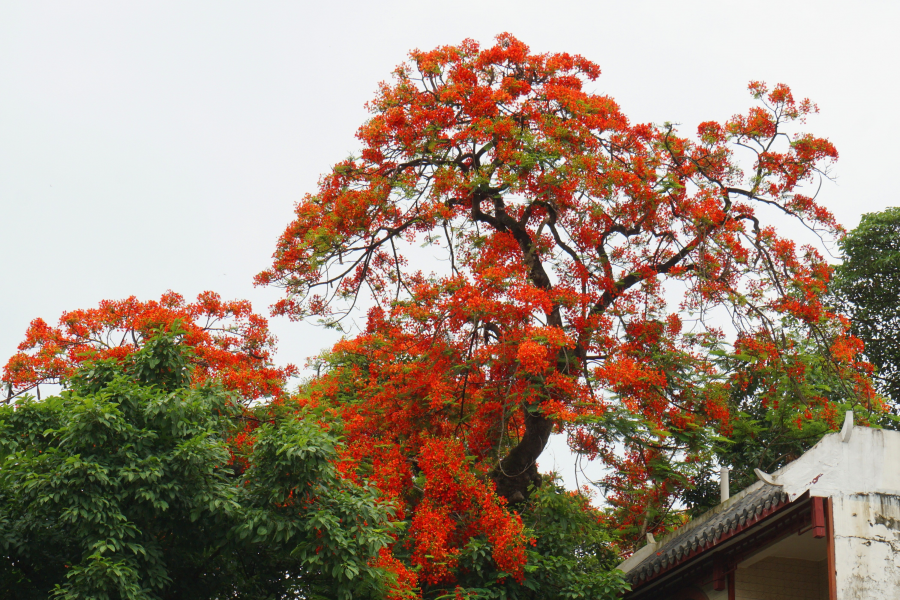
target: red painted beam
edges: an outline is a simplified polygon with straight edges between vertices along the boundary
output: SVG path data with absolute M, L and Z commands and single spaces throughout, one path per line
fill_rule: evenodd
M 814 538 L 826 538 L 826 526 L 825 503 L 826 499 L 821 497 L 812 497 L 812 509 L 811 522 Z
M 835 548 L 833 509 L 833 498 L 827 498 L 824 506 L 826 515 L 825 523 L 827 531 L 827 536 L 826 540 L 827 546 L 827 579 L 829 600 L 837 600 L 836 571 Z
M 724 567 L 721 557 L 716 557 L 713 566 L 713 586 L 716 591 L 722 591 L 726 589 L 727 580 L 727 573 Z

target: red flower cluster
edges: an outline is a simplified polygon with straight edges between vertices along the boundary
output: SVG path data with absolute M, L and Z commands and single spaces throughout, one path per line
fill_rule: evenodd
M 61 383 L 70 375 L 81 361 L 113 358 L 122 359 L 139 348 L 156 331 L 177 328 L 184 332 L 184 341 L 193 348 L 193 379 L 198 383 L 214 377 L 249 400 L 266 396 L 281 397 L 288 378 L 296 373 L 295 366 L 275 367 L 272 362 L 276 339 L 269 331 L 266 319 L 254 313 L 248 301 L 223 301 L 218 294 L 203 291 L 192 304 L 176 293 L 168 292 L 157 301 L 141 301 L 133 297 L 118 301 L 103 300 L 97 308 L 77 310 L 63 313 L 57 327 L 51 327 L 41 319 L 35 319 L 30 325 L 17 353 L 5 364 L 2 381 L 8 386 L 8 398 L 44 383 Z
M 491 486 L 476 478 L 467 465 L 467 460 L 460 445 L 444 440 L 428 440 L 418 457 L 418 463 L 425 478 L 422 500 L 413 518 L 410 532 L 414 547 L 412 561 L 421 568 L 421 578 L 429 584 L 452 581 L 458 551 L 474 536 L 484 536 L 491 543 L 493 558 L 499 570 L 507 572 L 519 582 L 524 579 L 525 546 L 530 540 L 525 536 L 519 516 L 505 508 L 503 500 L 499 501 Z

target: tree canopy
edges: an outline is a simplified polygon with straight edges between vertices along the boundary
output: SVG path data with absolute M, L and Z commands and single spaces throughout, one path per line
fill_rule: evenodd
M 734 390 L 754 385 L 756 402 L 777 404 L 781 380 L 802 391 L 792 395 L 800 420 L 820 420 L 832 428 L 839 412 L 826 396 L 807 386 L 801 354 L 807 342 L 824 349 L 850 403 L 870 406 L 876 402 L 859 355 L 860 345 L 823 301 L 831 269 L 817 250 L 782 236 L 776 224 L 789 218 L 825 236 L 841 234 L 833 216 L 803 189 L 826 171 L 838 153 L 829 141 L 797 129 L 817 108 L 808 100 L 797 100 L 786 85 L 749 84 L 754 107 L 725 121 L 700 123 L 694 135 L 684 135 L 672 124 L 631 123 L 612 98 L 589 91 L 601 71 L 592 61 L 568 54 L 534 54 L 519 40 L 504 34 L 488 49 L 471 42 L 413 53 L 369 105 L 372 116 L 358 131 L 362 153 L 337 164 L 296 207 L 296 216 L 278 242 L 272 266 L 257 277 L 257 284 L 282 287 L 286 293 L 274 313 L 339 325 L 356 305 L 370 306 L 364 331 L 336 345 L 311 402 L 332 407 L 348 422 L 348 460 L 374 472 L 411 511 L 427 556 L 449 555 L 475 531 L 497 531 L 495 510 L 482 510 L 465 520 L 454 515 L 455 488 L 435 487 L 434 457 L 463 470 L 455 477 L 493 480 L 502 506 L 522 503 L 540 481 L 536 463 L 552 431 L 567 431 L 573 449 L 609 464 L 611 475 L 603 482 L 622 528 L 635 540 L 665 526 L 666 515 L 690 483 L 714 436 L 726 436 L 735 426 Z M 424 475 L 426 492 L 442 494 L 429 502 L 407 501 L 411 485 Z M 419 561 L 425 577 L 452 578 L 431 559 Z M 510 543 L 523 547 L 526 541 L 508 526 Z M 785 334 L 785 326 L 803 330 L 799 341 Z M 521 561 L 521 550 L 511 551 L 509 561 Z M 741 358 L 726 365 L 723 354 Z M 455 532 L 441 539 L 433 531 Z
M 397 528 L 391 507 L 378 499 L 377 491 L 342 478 L 334 466 L 337 436 L 315 419 L 281 418 L 267 410 L 267 420 L 253 428 L 254 445 L 236 443 L 248 417 L 235 395 L 213 382 L 190 388 L 192 351 L 169 334 L 152 338 L 122 363 L 112 359 L 82 363 L 68 380 L 69 390 L 39 402 L 27 397 L 0 409 L 0 590 L 5 597 L 81 599 L 258 598 L 379 598 L 396 579 L 380 560 Z
M 71 376 L 81 361 L 111 358 L 122 359 L 141 348 L 144 340 L 160 328 L 169 329 L 177 322 L 185 336 L 185 343 L 193 347 L 191 376 L 197 384 L 215 377 L 247 399 L 283 395 L 285 381 L 298 371 L 294 366 L 277 367 L 271 362 L 276 340 L 269 330 L 267 320 L 253 312 L 250 303 L 244 300 L 224 301 L 214 292 L 202 292 L 194 303 L 185 302 L 183 296 L 169 291 L 157 301 L 141 301 L 133 296 L 119 301 L 105 300 L 98 307 L 64 312 L 57 327 L 51 327 L 41 318 L 32 321 L 15 355 L 5 364 L 2 381 L 7 387 L 7 402 L 16 396 L 34 389 L 39 393 L 40 384 L 61 383 Z
M 878 213 L 864 214 L 858 227 L 851 231 L 840 242 L 844 260 L 837 266 L 832 287 L 839 309 L 850 319 L 851 330 L 865 344 L 865 356 L 877 368 L 875 378 L 879 391 L 889 398 L 895 410 L 900 403 L 900 351 L 896 342 L 900 337 L 900 303 L 897 298 L 900 293 L 900 208 L 892 207 Z

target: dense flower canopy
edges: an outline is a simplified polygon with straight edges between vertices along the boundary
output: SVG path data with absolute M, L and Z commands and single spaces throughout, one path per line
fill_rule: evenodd
M 589 91 L 601 71 L 592 61 L 568 54 L 537 54 L 506 33 L 487 49 L 472 41 L 413 54 L 369 105 L 372 116 L 358 131 L 362 153 L 337 164 L 296 207 L 296 214 L 277 244 L 273 265 L 256 280 L 286 290 L 274 312 L 294 319 L 317 318 L 338 327 L 356 306 L 371 306 L 363 333 L 340 343 L 327 358 L 329 369 L 314 388 L 313 402 L 334 407 L 346 418 L 353 465 L 376 472 L 385 489 L 434 516 L 450 536 L 480 515 L 454 516 L 417 496 L 415 478 L 431 479 L 424 464 L 438 441 L 467 455 L 466 470 L 493 480 L 502 505 L 521 502 L 540 481 L 535 463 L 554 428 L 568 430 L 573 448 L 614 467 L 606 483 L 612 504 L 622 509 L 620 524 L 638 535 L 662 525 L 665 510 L 690 482 L 690 465 L 702 458 L 703 437 L 730 431 L 730 395 L 758 375 L 792 382 L 800 417 L 833 420 L 836 411 L 827 397 L 806 384 L 800 346 L 783 332 L 791 326 L 825 350 L 852 403 L 874 402 L 856 342 L 822 300 L 831 269 L 817 250 L 784 237 L 774 225 L 789 218 L 824 236 L 840 236 L 840 226 L 804 187 L 824 175 L 838 153 L 827 139 L 796 131 L 816 105 L 796 98 L 786 85 L 749 84 L 755 106 L 723 122 L 702 122 L 693 136 L 682 135 L 674 125 L 631 123 L 612 98 Z M 759 397 L 778 395 L 785 386 L 773 385 Z M 448 548 L 466 542 L 463 536 L 445 541 Z
M 276 368 L 272 361 L 276 340 L 269 331 L 266 319 L 252 312 L 248 301 L 224 301 L 214 292 L 202 292 L 195 302 L 187 302 L 178 294 L 167 292 L 157 301 L 141 301 L 134 297 L 118 301 L 103 301 L 97 308 L 68 311 L 60 317 L 58 327 L 51 327 L 40 317 L 31 322 L 19 350 L 4 367 L 3 380 L 7 387 L 7 399 L 46 383 L 64 382 L 82 361 L 125 357 L 138 350 L 149 336 L 161 329 L 167 331 L 176 328 L 183 330 L 185 342 L 194 349 L 192 376 L 197 383 L 219 377 L 227 387 L 239 392 L 248 399 L 283 395 L 286 382 L 297 370 L 291 365 Z

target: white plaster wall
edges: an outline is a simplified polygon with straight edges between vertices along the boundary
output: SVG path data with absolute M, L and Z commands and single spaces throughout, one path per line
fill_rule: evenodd
M 849 441 L 843 443 L 838 433 L 828 435 L 801 457 L 773 474 L 777 482 L 782 484 L 792 501 L 808 490 L 812 496 L 837 496 L 850 493 L 875 492 L 900 496 L 900 432 L 874 429 L 863 427 L 854 427 Z
M 776 483 L 781 485 L 792 501 L 808 492 L 813 496 L 832 498 L 834 523 L 837 600 L 900 600 L 900 432 L 854 427 L 848 440 L 844 441 L 838 433 L 828 435 L 802 456 L 772 475 Z M 619 567 L 626 571 L 658 548 L 656 543 L 641 550 Z M 775 593 L 767 590 L 765 599 L 792 600 L 798 598 L 796 592 Z M 710 584 L 702 587 L 711 600 L 725 600 L 727 596 L 713 590 Z M 705 521 L 701 518 L 688 525 L 679 532 L 701 525 Z M 753 488 L 749 488 L 728 502 L 733 503 Z M 727 509 L 727 502 L 713 511 Z
M 835 536 L 836 581 L 839 600 L 895 600 L 900 598 L 900 496 L 876 493 L 860 493 L 833 497 Z
M 836 573 L 838 600 L 900 600 L 900 432 L 854 427 L 848 441 L 842 441 L 839 434 L 828 435 L 802 457 L 773 474 L 793 501 L 808 490 L 812 496 L 831 497 L 833 503 Z

